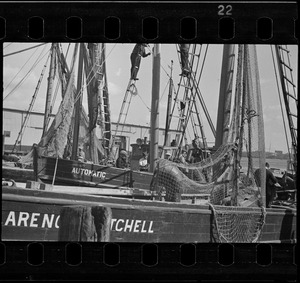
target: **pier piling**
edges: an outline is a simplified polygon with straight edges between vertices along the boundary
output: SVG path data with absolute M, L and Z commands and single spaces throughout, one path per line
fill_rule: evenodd
M 110 226 L 112 214 L 110 208 L 97 206 L 69 206 L 62 208 L 60 216 L 60 225 L 58 237 L 58 241 L 73 241 L 96 242 L 108 242 L 110 239 Z

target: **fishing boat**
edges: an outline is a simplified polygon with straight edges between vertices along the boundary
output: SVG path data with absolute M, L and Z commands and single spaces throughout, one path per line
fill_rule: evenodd
M 111 208 L 112 217 L 110 229 L 110 241 L 115 242 L 192 242 L 197 243 L 220 242 L 218 232 L 213 215 L 212 208 L 206 204 L 181 203 L 157 201 L 139 200 L 71 193 L 65 193 L 8 187 L 2 187 L 2 241 L 57 241 L 59 234 L 61 211 L 64 207 L 75 206 L 89 207 L 96 206 L 102 206 Z M 243 239 L 238 236 L 232 238 L 232 242 L 238 241 L 245 242 L 250 241 L 282 243 L 294 243 L 296 238 L 296 213 L 294 209 L 287 208 L 285 209 L 267 209 L 265 222 L 260 233 L 256 233 L 253 238 Z M 260 222 L 261 210 L 256 208 L 237 207 L 233 213 L 255 217 Z M 251 229 L 246 227 L 239 223 L 241 231 L 249 233 Z
M 185 164 L 159 158 L 157 137 L 158 109 L 160 49 L 159 45 L 155 45 L 153 55 L 153 77 L 150 150 L 151 164 L 153 171 L 152 181 L 149 190 L 154 193 L 154 200 L 138 200 L 75 192 L 64 193 L 53 186 L 48 190 L 21 189 L 15 186 L 2 186 L 2 240 L 24 240 L 53 241 L 59 240 L 60 225 L 67 222 L 63 217 L 66 208 L 82 207 L 89 212 L 87 219 L 98 220 L 97 207 L 109 210 L 110 218 L 108 226 L 110 236 L 109 241 L 144 242 L 280 242 L 292 243 L 296 241 L 296 209 L 290 207 L 266 208 L 264 139 L 263 130 L 263 116 L 255 46 L 245 45 L 238 46 L 236 71 L 237 75 L 235 89 L 233 93 L 233 58 L 234 46 L 224 45 L 223 73 L 220 90 L 218 119 L 216 134 L 216 146 L 198 162 Z M 201 99 L 194 70 L 192 68 L 190 75 L 181 77 L 184 88 L 184 100 L 186 104 L 180 110 L 181 117 L 179 127 L 181 134 L 177 136 L 177 145 L 181 146 L 186 137 L 187 122 L 197 110 L 192 102 L 189 109 L 187 102 Z M 240 159 L 244 148 L 247 148 L 248 166 L 246 172 L 241 172 Z M 253 152 L 258 153 L 260 161 L 259 168 L 253 168 Z M 57 172 L 59 158 L 56 156 L 52 158 L 53 175 Z M 256 180 L 254 173 L 256 169 L 261 170 L 260 181 Z M 180 146 L 171 154 L 178 155 Z M 85 167 L 82 171 L 92 169 Z M 296 139 L 292 142 L 296 147 Z M 205 145 L 205 139 L 201 138 Z M 194 60 L 193 54 L 190 59 Z M 286 112 L 291 116 L 290 111 Z M 83 241 L 79 236 L 78 240 Z
M 75 46 L 72 61 L 72 65 L 70 69 L 57 43 L 53 43 L 51 49 L 51 56 L 45 110 L 43 135 L 41 140 L 28 155 L 21 159 L 23 164 L 31 161 L 34 165 L 32 170 L 17 169 L 22 174 L 15 174 L 16 170 L 5 167 L 2 171 L 4 178 L 11 179 L 20 182 L 25 182 L 29 180 L 62 185 L 101 187 L 106 185 L 116 187 L 126 187 L 142 189 L 148 189 L 152 178 L 152 174 L 138 170 L 122 169 L 112 165 L 116 160 L 118 148 L 113 148 L 110 127 L 109 99 L 107 85 L 105 58 L 105 44 L 82 44 Z M 57 71 L 62 85 L 62 101 L 59 109 L 50 127 L 51 101 L 53 96 L 54 80 Z M 83 67 L 86 74 L 89 112 L 88 116 L 82 107 L 83 77 Z M 74 83 L 74 65 L 79 48 L 79 55 L 77 85 L 77 91 Z M 80 145 L 87 154 L 87 159 L 78 161 L 78 149 Z M 97 126 L 101 131 L 101 143 L 95 132 Z M 26 116 L 17 139 L 21 136 L 28 116 Z M 32 109 L 33 103 L 36 98 L 34 94 L 28 113 Z M 129 88 L 125 92 L 131 92 Z M 131 79 L 129 85 L 133 84 Z M 16 140 L 14 150 L 17 144 Z

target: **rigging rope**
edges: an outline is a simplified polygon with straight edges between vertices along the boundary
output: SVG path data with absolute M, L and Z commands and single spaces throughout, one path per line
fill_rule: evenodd
M 169 80 L 166 84 L 162 94 L 159 100 L 160 103 L 166 91 L 168 84 L 169 86 Z
M 43 68 L 38 82 L 34 93 L 25 117 L 23 122 L 22 123 L 21 128 L 14 145 L 14 146 L 12 150 L 13 153 L 15 149 L 18 142 L 22 140 L 22 137 L 25 129 L 29 120 L 29 117 L 33 108 L 40 86 L 41 83 L 44 76 L 44 73 L 47 66 L 48 61 L 50 57 L 50 54 L 49 54 Z
M 151 111 L 151 108 L 147 106 L 147 104 L 143 101 L 142 97 L 138 94 L 137 95 L 141 100 L 142 102 L 149 111 Z
M 16 74 L 4 89 L 5 90 L 7 89 L 17 76 L 23 69 L 26 65 L 28 62 L 33 56 L 37 51 L 39 49 L 36 49 L 31 55 L 28 59 Z
M 3 55 L 3 57 L 7 57 L 13 55 L 27 51 L 31 49 L 36 48 L 43 45 L 47 44 L 49 43 L 44 43 L 31 47 L 21 50 L 7 54 Z
M 96 71 L 91 78 L 89 78 L 96 64 L 96 61 L 94 64 L 91 69 L 89 73 L 86 77 L 86 80 L 90 79 L 88 80 L 90 81 L 86 81 L 85 85 L 83 85 L 78 93 L 78 94 L 75 99 L 74 103 L 76 103 L 80 98 L 83 94 L 84 89 L 86 89 L 90 83 L 91 83 L 95 76 L 97 72 L 97 71 L 101 69 L 103 65 L 109 57 L 113 50 L 116 46 L 116 43 L 111 50 L 105 58 L 102 63 Z M 104 48 L 103 46 L 103 49 L 100 51 L 102 52 Z
M 21 86 L 21 85 L 27 78 L 36 66 L 47 54 L 46 52 L 41 58 L 39 58 L 42 54 L 43 53 L 46 46 L 45 46 L 39 56 L 36 60 L 33 66 L 32 67 L 23 78 L 4 98 L 3 101 L 8 98 L 11 94 L 15 92 L 15 90 Z
M 10 43 L 5 46 L 4 46 L 3 50 L 11 45 L 13 42 Z

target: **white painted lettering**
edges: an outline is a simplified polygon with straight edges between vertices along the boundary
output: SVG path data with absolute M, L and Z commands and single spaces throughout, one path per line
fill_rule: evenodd
M 132 228 L 133 228 L 134 220 L 131 220 L 127 219 L 125 223 L 124 231 L 125 233 L 128 228 L 130 230 L 127 232 L 131 232 Z M 131 223 L 130 224 L 127 222 L 131 221 Z
M 46 226 L 46 222 L 47 224 L 47 228 L 51 228 L 52 227 L 54 218 L 54 214 L 51 214 L 51 219 L 49 219 L 49 215 L 47 214 L 45 214 L 43 220 L 42 224 L 42 228 L 45 228 Z
M 143 221 L 140 220 L 136 220 L 135 223 L 134 227 L 133 232 L 139 232 L 139 228 L 138 230 L 139 226 L 139 224 Z
M 59 216 L 57 216 L 55 223 L 55 228 L 59 228 L 58 222 L 60 218 L 60 214 Z
M 21 222 L 23 222 L 24 227 L 25 227 L 29 226 L 27 224 L 27 222 L 30 216 L 29 213 L 25 212 L 20 212 L 18 221 L 17 226 L 21 226 Z
M 6 220 L 4 226 L 7 226 L 11 223 L 12 226 L 16 226 L 15 212 L 14 211 L 10 211 Z
M 38 227 L 38 223 L 34 223 L 38 220 L 37 217 L 41 215 L 39 214 L 41 213 L 32 213 L 30 224 L 30 227 Z
M 111 222 L 111 230 L 113 230 L 113 227 L 114 223 L 118 220 L 116 219 L 112 219 Z
M 143 221 L 142 227 L 141 230 L 142 233 L 147 233 L 147 230 L 144 229 L 146 222 L 147 221 Z
M 76 173 L 76 171 L 75 166 L 73 169 L 72 167 L 72 172 L 70 173 L 74 173 L 72 174 Z
M 95 171 L 94 173 L 93 171 L 93 175 L 91 176 L 96 177 L 97 176 Z
M 120 232 L 121 231 L 123 230 L 122 226 L 121 228 L 118 228 L 118 226 L 120 222 L 124 223 L 124 220 L 123 219 L 119 219 L 116 224 L 116 226 L 115 230 Z
M 153 221 L 150 221 L 149 228 L 148 229 L 148 233 L 154 233 L 154 231 L 152 229 Z

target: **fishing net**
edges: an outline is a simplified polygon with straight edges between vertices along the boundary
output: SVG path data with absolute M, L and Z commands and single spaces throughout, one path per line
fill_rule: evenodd
M 165 201 L 180 202 L 182 194 L 209 194 L 216 190 L 213 198 L 218 199 L 223 198 L 217 195 L 225 192 L 225 196 L 232 189 L 231 180 L 233 155 L 236 148 L 234 144 L 226 144 L 218 149 L 215 153 L 208 158 L 199 162 L 190 164 L 178 163 L 163 159 L 159 159 L 154 174 L 154 180 L 152 190 L 155 190 L 160 193 L 165 192 Z
M 266 211 L 264 207 L 260 208 L 236 207 L 218 206 L 214 206 L 210 205 L 212 211 L 214 216 L 216 227 L 217 235 L 219 242 L 249 243 L 253 243 L 258 241 L 263 226 L 265 222 Z
M 162 160 L 158 161 L 151 188 L 160 194 L 165 193 L 165 201 L 180 202 L 182 194 L 209 194 L 209 204 L 212 208 L 214 219 L 219 237 L 219 241 L 236 242 L 255 242 L 258 238 L 264 223 L 265 213 L 263 207 L 265 200 L 264 194 L 265 178 L 265 150 L 263 120 L 258 68 L 257 63 L 255 46 L 239 45 L 236 84 L 227 143 L 222 145 L 209 157 L 197 163 L 191 164 L 183 164 Z M 242 158 L 247 160 L 247 166 L 242 169 L 241 162 Z

